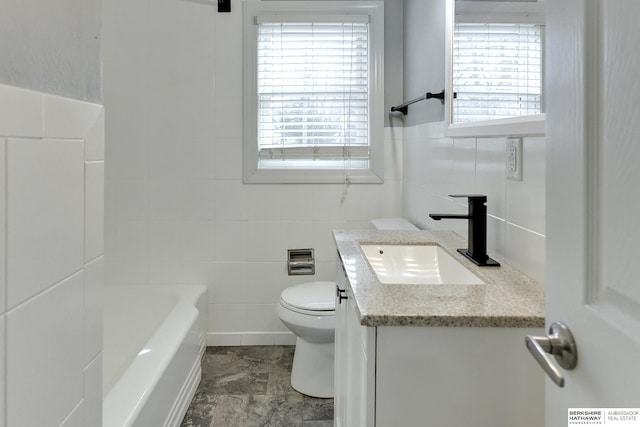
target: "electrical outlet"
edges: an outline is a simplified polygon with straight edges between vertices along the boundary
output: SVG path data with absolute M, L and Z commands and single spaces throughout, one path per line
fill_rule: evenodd
M 507 158 L 506 177 L 510 180 L 522 181 L 522 163 L 523 143 L 522 138 L 509 137 L 507 140 Z

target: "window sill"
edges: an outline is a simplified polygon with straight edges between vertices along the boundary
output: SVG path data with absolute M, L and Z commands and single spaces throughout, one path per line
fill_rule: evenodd
M 329 184 L 343 184 L 348 178 L 348 182 L 352 184 L 381 184 L 384 182 L 383 177 L 369 170 L 296 170 L 261 169 L 261 170 L 245 171 L 244 178 L 244 183 L 251 184 L 273 184 L 277 183 L 288 184 L 320 184 L 324 183 Z
M 493 120 L 481 122 L 454 124 L 450 124 L 445 130 L 445 136 L 450 137 L 487 137 L 510 136 L 522 136 L 545 135 L 545 113 L 536 115 Z

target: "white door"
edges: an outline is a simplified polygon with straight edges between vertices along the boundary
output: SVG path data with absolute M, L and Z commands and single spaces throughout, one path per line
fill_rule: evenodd
M 573 333 L 577 345 L 578 361 L 575 370 L 563 371 L 566 383 L 563 389 L 548 381 L 546 385 L 546 427 L 567 426 L 567 408 L 640 407 L 640 0 L 550 0 L 547 31 L 547 134 L 548 140 L 547 163 L 547 267 L 547 325 L 558 320 L 567 324 Z

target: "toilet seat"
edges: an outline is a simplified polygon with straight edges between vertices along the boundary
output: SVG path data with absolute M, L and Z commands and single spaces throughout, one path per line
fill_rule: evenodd
M 330 316 L 335 315 L 335 298 L 334 294 L 335 286 L 335 282 L 311 282 L 293 286 L 284 290 L 281 295 L 280 302 L 282 306 L 290 310 L 298 313 L 316 316 Z

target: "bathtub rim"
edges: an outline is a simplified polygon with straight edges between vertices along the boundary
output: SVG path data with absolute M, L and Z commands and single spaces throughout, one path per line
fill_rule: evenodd
M 161 291 L 179 295 L 177 303 L 146 343 L 144 348 L 161 348 L 162 351 L 151 351 L 143 354 L 139 354 L 123 372 L 122 376 L 114 382 L 112 388 L 103 394 L 103 427 L 128 427 L 134 425 L 159 382 L 188 335 L 194 328 L 200 332 L 198 357 L 195 363 L 198 369 L 197 375 L 199 381 L 200 373 L 200 361 L 205 349 L 204 336 L 199 318 L 202 314 L 196 307 L 199 299 L 206 295 L 206 287 L 202 285 L 131 285 L 136 288 L 143 288 L 152 292 Z M 165 337 L 168 335 L 181 337 L 181 341 L 177 340 L 167 343 Z M 111 285 L 112 288 L 120 288 L 124 290 L 131 286 L 123 285 Z M 193 381 L 191 370 L 186 381 Z

